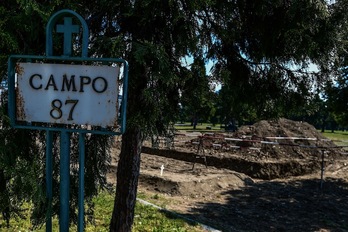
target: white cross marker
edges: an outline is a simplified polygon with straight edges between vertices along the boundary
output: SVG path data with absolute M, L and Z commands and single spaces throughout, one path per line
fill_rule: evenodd
M 160 173 L 161 177 L 163 175 L 164 165 L 162 164 L 160 168 L 161 169 Z

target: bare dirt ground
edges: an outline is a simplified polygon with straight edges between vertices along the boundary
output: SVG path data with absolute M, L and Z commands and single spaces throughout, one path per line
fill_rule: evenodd
M 141 173 L 139 181 L 139 191 L 155 194 L 161 194 L 167 199 L 166 208 L 176 212 L 186 217 L 224 231 L 348 231 L 348 157 L 344 150 L 337 148 L 333 142 L 327 140 L 313 127 L 306 123 L 282 119 L 274 121 L 261 121 L 251 126 L 240 127 L 236 133 L 205 134 L 191 132 L 176 134 L 174 140 L 163 139 L 157 144 L 148 141 L 144 143 L 141 166 Z M 116 166 L 110 172 L 110 181 L 114 181 Z M 115 145 L 115 164 L 117 164 L 117 144 Z M 198 149 L 200 141 L 204 149 Z

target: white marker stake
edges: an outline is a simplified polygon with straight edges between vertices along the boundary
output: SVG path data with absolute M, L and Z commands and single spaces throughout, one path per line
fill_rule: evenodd
M 160 169 L 161 169 L 160 173 L 161 177 L 163 175 L 164 165 L 162 164 Z

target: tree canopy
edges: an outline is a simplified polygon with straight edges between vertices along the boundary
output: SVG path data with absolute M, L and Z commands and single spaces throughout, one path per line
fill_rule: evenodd
M 202 18 L 207 18 L 205 27 L 210 37 L 208 56 L 216 60 L 213 75 L 222 82 L 222 97 L 227 104 L 233 103 L 226 107 L 225 113 L 230 112 L 226 117 L 234 117 L 243 120 L 248 119 L 247 115 L 261 119 L 272 117 L 284 116 L 288 111 L 306 103 L 310 99 L 313 88 L 327 78 L 329 74 L 328 63 L 335 48 L 336 29 L 330 22 L 330 12 L 325 1 L 233 1 L 225 4 L 221 8 L 217 3 L 211 11 L 203 14 Z M 320 66 L 320 72 L 316 73 L 310 71 L 308 67 L 312 62 Z

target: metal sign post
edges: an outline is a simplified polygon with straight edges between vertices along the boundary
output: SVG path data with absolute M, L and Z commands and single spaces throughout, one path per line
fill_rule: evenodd
M 93 133 L 115 135 L 120 135 L 125 131 L 128 81 L 128 64 L 125 60 L 116 58 L 88 58 L 88 28 L 84 19 L 74 11 L 68 10 L 61 10 L 51 17 L 46 28 L 46 56 L 13 55 L 9 57 L 8 67 L 9 85 L 9 116 L 11 120 L 11 124 L 14 128 L 46 130 L 46 175 L 47 197 L 49 203 L 47 211 L 46 231 L 52 231 L 52 164 L 53 132 L 60 132 L 60 209 L 59 226 L 61 232 L 69 232 L 70 164 L 70 133 L 79 133 L 79 162 L 78 231 L 84 231 L 84 180 L 85 150 L 85 133 Z M 55 33 L 63 33 L 64 44 L 62 56 L 53 56 L 53 32 L 56 25 Z M 81 57 L 72 56 L 73 48 L 73 35 L 79 33 L 82 27 L 82 44 Z M 119 98 L 118 76 L 123 69 L 123 79 L 122 98 Z M 74 25 L 73 20 L 78 21 L 82 25 Z M 64 19 L 64 24 L 57 24 Z

